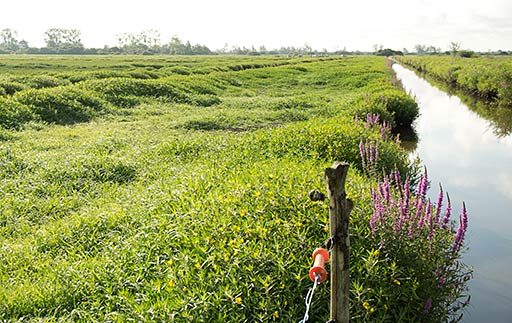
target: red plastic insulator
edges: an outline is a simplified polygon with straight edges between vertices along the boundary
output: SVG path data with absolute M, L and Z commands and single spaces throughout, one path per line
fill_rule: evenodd
M 314 282 L 315 280 L 315 275 L 319 275 L 319 283 L 321 283 L 325 281 L 327 277 L 327 272 L 324 267 L 325 263 L 329 260 L 329 254 L 327 250 L 322 248 L 317 248 L 313 253 L 314 264 L 312 268 L 310 269 L 309 274 L 310 279 Z

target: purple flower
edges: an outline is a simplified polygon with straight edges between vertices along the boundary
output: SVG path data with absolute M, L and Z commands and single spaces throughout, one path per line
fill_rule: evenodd
M 432 299 L 430 298 L 428 299 L 427 300 L 424 305 L 423 312 L 425 314 L 429 313 L 430 310 L 432 306 Z
M 424 223 L 427 228 L 430 227 L 431 227 L 432 215 L 432 205 L 430 199 L 427 203 L 425 212 Z
M 411 239 L 412 239 L 414 234 L 414 226 L 412 222 L 409 223 L 408 238 Z
M 401 180 L 400 173 L 398 170 L 395 170 L 394 175 L 395 182 L 397 187 L 400 188 L 402 188 L 401 184 Z
M 379 144 L 377 141 L 375 148 L 375 167 L 377 164 L 377 162 L 379 158 L 379 153 L 380 151 Z
M 447 197 L 447 206 L 445 216 L 444 216 L 442 228 L 445 229 L 448 227 L 448 224 L 450 220 L 451 210 L 451 201 L 448 193 L 446 193 Z
M 464 240 L 465 235 L 467 228 L 467 214 L 466 209 L 464 201 L 463 203 L 462 211 L 461 213 L 460 220 L 455 236 L 454 242 L 452 246 L 452 251 L 455 255 L 459 252 Z
M 446 281 L 446 277 L 447 276 L 443 275 L 439 278 L 438 283 L 438 288 L 442 288 L 444 285 Z
M 424 219 L 422 215 L 423 207 L 423 203 L 424 203 L 422 199 L 419 199 L 417 204 L 417 208 L 415 216 L 416 219 L 419 219 L 418 224 L 417 226 L 419 230 L 421 230 L 423 226 Z
M 428 178 L 427 169 L 425 166 L 424 170 L 424 174 L 421 179 L 418 189 L 418 195 L 417 193 L 418 198 L 424 199 L 428 188 Z
M 442 206 L 444 193 L 443 194 L 443 189 L 441 184 L 439 184 L 440 191 L 438 197 L 436 205 L 436 212 L 434 220 L 434 227 L 438 225 L 439 221 L 440 214 Z
M 362 164 L 363 172 L 366 167 L 365 162 L 365 148 L 362 139 L 360 141 L 359 148 L 362 161 Z
M 378 219 L 382 224 L 384 220 L 383 216 L 385 209 L 381 197 L 376 190 L 372 190 L 371 194 L 372 196 L 372 200 L 374 209 L 374 213 L 373 213 L 371 218 L 370 219 L 370 226 L 372 230 L 372 234 L 375 235 L 376 231 L 376 223 Z

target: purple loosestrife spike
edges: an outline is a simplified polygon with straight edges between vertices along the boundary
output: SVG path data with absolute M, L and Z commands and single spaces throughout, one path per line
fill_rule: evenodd
M 417 208 L 415 218 L 420 219 L 418 220 L 418 224 L 417 226 L 419 230 L 421 230 L 423 226 L 424 221 L 424 217 L 422 215 L 423 207 L 423 203 L 424 203 L 422 199 L 418 199 L 419 203 L 417 204 Z
M 369 222 L 373 237 L 376 233 L 376 219 L 377 217 L 376 212 L 375 210 L 371 217 Z
M 385 197 L 385 189 L 384 187 L 385 183 L 379 181 L 378 186 L 378 191 L 381 197 Z
M 386 141 L 386 132 L 384 127 L 381 127 L 381 137 L 383 141 Z
M 379 144 L 377 141 L 375 148 L 375 167 L 377 167 L 377 163 L 379 158 L 380 151 Z
M 439 220 L 441 210 L 443 202 L 443 195 L 444 197 L 443 189 L 441 184 L 439 184 L 440 191 L 438 197 L 436 205 L 436 213 L 435 215 L 433 228 L 437 227 Z
M 359 147 L 362 163 L 362 168 L 364 174 L 366 171 L 366 164 L 365 160 L 366 158 L 364 145 L 362 139 L 360 141 Z
M 458 254 L 463 243 L 465 235 L 467 228 L 467 214 L 465 204 L 463 201 L 463 206 L 461 215 L 459 225 L 456 232 L 454 242 L 452 247 L 452 251 L 454 254 Z
M 424 305 L 423 312 L 424 314 L 428 314 L 432 306 L 432 299 L 431 298 L 427 299 L 427 300 Z
M 439 278 L 438 283 L 438 288 L 442 288 L 444 285 L 446 281 L 446 276 L 444 274 Z
M 389 209 L 392 210 L 394 209 L 397 201 L 396 201 L 394 197 L 390 199 L 389 204 Z
M 376 221 L 379 220 L 383 221 L 383 216 L 384 208 L 381 197 L 378 193 L 377 191 L 372 189 L 371 193 L 374 210 L 374 212 L 370 220 L 370 226 L 372 230 L 372 232 L 375 236 L 376 230 Z
M 404 187 L 401 187 L 401 179 L 399 170 L 396 169 L 394 173 L 394 177 L 396 186 L 397 187 L 401 189 Z
M 395 221 L 393 227 L 395 235 L 396 234 L 402 229 L 403 224 L 403 220 L 402 215 L 404 211 L 403 201 L 401 198 L 398 202 L 399 217 L 397 221 Z
M 432 221 L 432 205 L 430 200 L 429 199 L 426 206 L 425 215 L 425 222 L 424 224 L 426 227 L 431 229 Z
M 391 203 L 390 202 L 391 191 L 390 190 L 390 182 L 388 178 L 386 177 L 384 184 L 384 188 L 383 186 L 384 192 L 384 197 L 387 204 Z
M 373 141 L 370 141 L 369 148 L 369 163 L 371 166 L 372 168 L 374 165 L 374 160 L 375 162 L 374 155 L 374 146 Z
M 412 221 L 409 222 L 408 238 L 411 239 L 413 238 L 414 232 L 414 225 Z
M 407 178 L 404 185 L 404 200 L 403 200 L 399 223 L 400 225 L 400 230 L 404 229 L 404 224 L 409 216 L 410 214 L 409 206 L 410 196 L 410 192 L 409 181 Z
M 355 116 L 355 125 L 358 126 L 359 118 L 357 113 Z
M 424 175 L 423 175 L 419 185 L 418 192 L 417 197 L 423 199 L 425 198 L 428 187 L 428 178 L 427 169 L 425 166 L 424 171 Z
M 448 227 L 448 223 L 450 222 L 451 208 L 451 201 L 448 193 L 446 193 L 447 197 L 447 206 L 445 216 L 444 216 L 442 228 L 445 229 Z
M 406 203 L 406 207 L 410 206 L 409 205 L 410 197 L 410 182 L 408 178 L 406 178 L 404 185 L 404 194 Z

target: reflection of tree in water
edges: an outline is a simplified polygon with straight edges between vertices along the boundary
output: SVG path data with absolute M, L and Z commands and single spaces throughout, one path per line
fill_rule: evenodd
M 512 134 L 512 108 L 506 107 L 500 107 L 495 104 L 490 104 L 486 102 L 470 97 L 457 94 L 457 95 L 465 105 L 466 105 L 473 111 L 483 118 L 489 121 L 494 133 L 497 137 L 505 137 Z
M 429 83 L 445 92 L 450 96 L 455 95 L 472 111 L 476 113 L 481 117 L 490 122 L 493 132 L 499 138 L 505 137 L 512 134 L 512 107 L 508 106 L 499 106 L 499 102 L 491 102 L 485 101 L 475 96 L 471 96 L 459 89 L 450 86 L 428 75 L 416 73 L 421 77 L 429 81 Z

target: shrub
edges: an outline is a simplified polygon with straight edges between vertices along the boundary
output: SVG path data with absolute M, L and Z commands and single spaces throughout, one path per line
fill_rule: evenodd
M 166 97 L 170 99 L 174 102 L 184 103 L 188 103 L 190 100 L 187 94 L 178 86 L 169 82 L 163 82 L 160 80 L 143 80 L 127 78 L 117 78 L 113 79 L 93 80 L 84 82 L 82 86 L 86 89 L 92 90 L 101 94 L 108 101 L 118 106 L 126 106 L 126 97 Z
M 384 108 L 388 111 L 393 115 L 394 123 L 398 127 L 410 126 L 413 122 L 419 115 L 419 110 L 418 105 L 415 100 L 408 95 L 402 91 L 396 90 L 389 90 L 383 92 L 380 98 L 375 98 L 374 100 L 375 104 L 383 104 Z
M 259 131 L 254 136 L 255 140 L 252 144 L 254 150 L 259 150 L 264 154 L 274 157 L 290 156 L 305 157 L 325 161 L 339 160 L 348 162 L 363 172 L 363 162 L 358 148 L 362 138 L 372 138 L 380 142 L 380 157 L 376 168 L 380 171 L 385 170 L 390 171 L 397 168 L 404 173 L 413 177 L 416 169 L 410 164 L 406 152 L 392 142 L 380 139 L 381 135 L 381 127 L 364 127 L 362 121 L 358 124 L 354 123 L 351 118 L 332 118 L 330 119 L 319 119 L 301 122 L 278 129 Z
M 2 89 L 5 94 L 10 95 L 28 88 L 27 86 L 21 83 L 17 82 L 10 81 L 0 80 L 0 89 Z
M 81 89 L 70 87 L 56 87 L 58 88 L 42 89 L 39 90 L 31 89 L 16 94 L 15 99 L 22 104 L 28 106 L 30 110 L 42 120 L 48 122 L 60 124 L 70 124 L 78 122 L 88 121 L 99 112 L 106 109 L 107 103 L 101 99 L 93 92 Z
M 382 101 L 378 101 L 371 98 L 370 94 L 368 94 L 364 97 L 362 97 L 353 104 L 352 104 L 350 108 L 346 110 L 346 113 L 351 116 L 357 117 L 361 119 L 365 118 L 367 115 L 371 115 L 375 114 L 379 116 L 382 121 L 385 121 L 389 124 L 394 124 L 394 118 L 392 113 L 386 109 Z
M 35 118 L 35 116 L 26 105 L 24 105 L 11 98 L 4 98 L 0 97 L 0 126 L 4 128 L 13 129 L 18 129 L 22 124 Z
M 442 212 L 444 194 L 441 188 L 435 205 L 426 198 L 428 179 L 425 171 L 414 194 L 408 179 L 403 180 L 398 172 L 380 179 L 376 188 L 372 190 L 373 213 L 370 217 L 368 239 L 373 248 L 367 252 L 354 282 L 356 300 L 360 304 L 358 316 L 364 317 L 365 321 L 416 322 L 455 322 L 461 319 L 460 311 L 469 304 L 467 282 L 471 277 L 471 269 L 460 262 L 462 248 L 467 225 L 467 212 L 463 204 L 458 227 L 451 221 L 451 204 L 448 196 L 447 208 Z
M 64 86 L 72 84 L 69 80 L 46 75 L 33 75 L 17 78 L 16 79 L 17 82 L 20 82 L 29 87 L 38 89 L 43 88 L 50 88 L 60 86 Z

